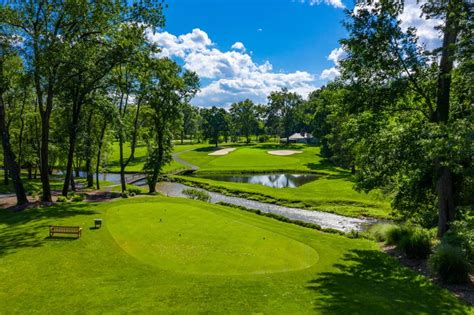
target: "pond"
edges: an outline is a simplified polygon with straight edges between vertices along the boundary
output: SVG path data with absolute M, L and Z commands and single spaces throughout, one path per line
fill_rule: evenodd
M 197 177 L 219 181 L 233 182 L 240 183 L 258 184 L 274 188 L 294 188 L 308 183 L 318 179 L 321 175 L 311 174 L 220 174 L 218 175 L 194 175 Z

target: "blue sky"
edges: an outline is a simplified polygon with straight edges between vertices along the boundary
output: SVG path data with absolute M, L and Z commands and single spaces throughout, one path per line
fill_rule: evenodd
M 304 96 L 321 86 L 338 74 L 337 61 L 343 53 L 338 41 L 347 34 L 341 23 L 344 17 L 344 8 L 353 9 L 353 0 L 167 0 L 168 7 L 165 11 L 166 27 L 158 33 L 149 34 L 150 39 L 158 44 L 162 49 L 162 56 L 173 58 L 186 68 L 197 72 L 201 79 L 202 87 L 200 92 L 192 102 L 199 106 L 228 106 L 232 103 L 248 98 L 258 103 L 264 103 L 268 94 L 272 91 L 285 87 Z M 416 22 L 418 11 L 412 6 L 405 18 L 408 22 Z M 416 0 L 408 0 L 410 6 Z

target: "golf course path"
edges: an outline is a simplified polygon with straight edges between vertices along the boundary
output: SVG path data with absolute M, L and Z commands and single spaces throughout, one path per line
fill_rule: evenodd
M 191 149 L 185 150 L 178 152 L 172 154 L 173 159 L 177 162 L 185 166 L 191 170 L 194 171 L 198 170 L 199 168 L 198 166 L 191 163 L 187 161 L 180 158 L 179 156 L 180 154 L 188 152 L 194 150 L 193 148 Z
M 208 192 L 211 197 L 211 203 L 223 202 L 261 211 L 281 215 L 293 220 L 298 220 L 306 222 L 318 224 L 323 228 L 330 228 L 339 230 L 345 232 L 349 232 L 353 230 L 360 231 L 377 222 L 375 219 L 363 218 L 365 219 L 348 217 L 330 213 L 318 211 L 313 211 L 276 205 L 237 197 L 228 196 L 218 193 L 212 192 Z M 186 197 L 182 192 L 184 189 L 193 188 L 179 183 L 167 182 L 162 182 L 157 185 L 157 189 L 163 193 L 171 197 Z

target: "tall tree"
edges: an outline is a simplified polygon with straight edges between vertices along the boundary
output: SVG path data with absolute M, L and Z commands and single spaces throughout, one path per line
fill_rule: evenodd
M 442 36 L 441 46 L 431 51 L 419 44 L 415 28 L 402 29 L 399 17 L 403 9 L 403 1 L 389 0 L 385 1 L 358 1 L 357 10 L 350 14 L 345 24 L 349 32 L 348 38 L 341 41 L 348 56 L 341 62 L 343 78 L 349 85 L 350 100 L 345 110 L 354 114 L 348 122 L 352 124 L 354 147 L 357 151 L 356 162 L 358 169 L 358 187 L 367 190 L 379 187 L 395 191 L 394 206 L 401 211 L 412 215 L 421 209 L 430 214 L 437 201 L 438 235 L 443 235 L 456 215 L 456 208 L 461 205 L 460 195 L 467 180 L 472 166 L 472 152 L 458 148 L 472 147 L 472 107 L 467 99 L 472 103 L 472 90 L 464 94 L 462 103 L 454 97 L 453 74 L 468 78 L 473 76 L 472 66 L 467 68 L 465 63 L 472 63 L 473 4 L 469 1 L 459 0 L 427 1 L 423 6 L 424 18 L 438 18 L 443 21 L 440 29 Z M 455 63 L 460 71 L 456 74 Z
M 33 76 L 38 110 L 41 122 L 40 127 L 41 138 L 40 145 L 40 170 L 42 185 L 42 201 L 51 201 L 51 192 L 49 180 L 50 165 L 49 148 L 50 122 L 56 99 L 62 87 L 72 79 L 77 77 L 78 73 L 68 71 L 73 61 L 71 57 L 77 56 L 73 52 L 89 42 L 97 41 L 103 35 L 99 26 L 107 24 L 110 29 L 119 29 L 131 24 L 139 25 L 148 24 L 152 26 L 160 24 L 162 20 L 161 9 L 162 5 L 161 1 L 146 0 L 136 1 L 100 1 L 92 2 L 85 0 L 68 1 L 60 0 L 49 0 L 45 1 L 20 1 L 2 2 L 0 6 L 0 32 L 7 37 L 21 39 L 21 45 L 16 45 L 17 49 L 24 55 L 24 59 Z M 102 15 L 103 21 L 96 18 Z
M 199 87 L 199 79 L 195 73 L 186 71 L 183 74 L 181 67 L 175 62 L 165 58 L 157 61 L 151 61 L 153 71 L 150 76 L 150 88 L 146 99 L 150 109 L 150 119 L 153 125 L 154 141 L 149 144 L 149 155 L 144 168 L 147 174 L 147 181 L 150 193 L 155 192 L 158 178 L 162 171 L 163 167 L 172 160 L 173 136 L 176 126 L 179 126 L 182 116 L 181 110 L 183 102 L 189 102 L 191 98 L 195 95 Z
M 8 75 L 6 69 L 8 66 L 8 59 L 11 55 L 6 39 L 0 36 L 0 128 L 5 165 L 5 173 L 12 178 L 12 180 L 15 190 L 18 205 L 22 205 L 28 203 L 26 193 L 21 179 L 20 168 L 10 142 L 10 136 L 6 121 L 6 105 L 3 98 L 7 88 L 9 86 L 7 77 Z

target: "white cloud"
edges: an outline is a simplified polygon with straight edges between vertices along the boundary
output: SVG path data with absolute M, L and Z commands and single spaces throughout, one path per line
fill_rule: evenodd
M 246 49 L 243 43 L 241 42 L 236 42 L 230 47 L 233 49 L 243 51 L 245 52 Z
M 328 57 L 328 60 L 332 61 L 337 65 L 339 61 L 343 55 L 344 54 L 344 50 L 340 47 L 332 50 Z
M 344 54 L 344 50 L 340 47 L 332 50 L 327 58 L 328 60 L 333 62 L 334 66 L 330 68 L 326 69 L 323 70 L 320 76 L 320 79 L 327 80 L 331 80 L 339 76 L 340 72 L 338 68 L 340 59 L 342 58 Z
M 335 7 L 335 8 L 344 9 L 345 7 L 341 0 L 300 0 L 301 3 L 307 3 L 312 6 L 315 5 L 325 4 L 328 5 Z
M 425 19 L 422 15 L 421 4 L 422 6 L 423 2 L 419 3 L 415 0 L 407 0 L 405 3 L 404 10 L 400 16 L 401 23 L 401 27 L 404 31 L 409 27 L 415 27 L 417 30 L 417 35 L 421 43 L 426 45 L 429 48 L 433 48 L 437 47 L 441 43 L 441 39 L 439 31 L 434 28 L 438 26 L 443 22 L 438 19 Z
M 434 28 L 442 24 L 442 20 L 438 19 L 427 19 L 423 17 L 421 7 L 427 1 L 423 0 L 418 1 L 416 0 L 406 0 L 404 3 L 404 9 L 399 18 L 401 22 L 401 26 L 402 30 L 406 30 L 409 27 L 415 27 L 417 36 L 419 37 L 419 42 L 423 44 L 428 48 L 432 49 L 440 46 L 441 40 L 441 34 Z M 361 6 L 357 4 L 354 8 L 354 13 L 357 13 Z M 369 6 L 364 6 L 369 10 L 375 7 L 373 4 Z
M 331 80 L 339 76 L 340 75 L 340 71 L 335 67 L 331 67 L 331 68 L 323 70 L 320 76 L 321 79 L 330 80 Z
M 184 68 L 195 72 L 202 78 L 212 80 L 208 85 L 203 87 L 193 101 L 194 105 L 205 106 L 226 106 L 233 102 L 240 101 L 247 98 L 259 103 L 266 102 L 266 98 L 271 91 L 287 88 L 291 91 L 299 93 L 305 96 L 316 88 L 314 85 L 315 77 L 306 71 L 298 71 L 290 73 L 281 73 L 273 72 L 273 67 L 269 61 L 259 64 L 253 61 L 251 56 L 245 50 L 245 46 L 240 42 L 233 43 L 231 51 L 222 51 L 216 48 L 214 44 L 205 32 L 199 29 L 195 29 L 190 33 L 178 36 L 165 32 L 148 35 L 148 39 L 157 44 L 162 50 L 160 56 L 182 59 Z

